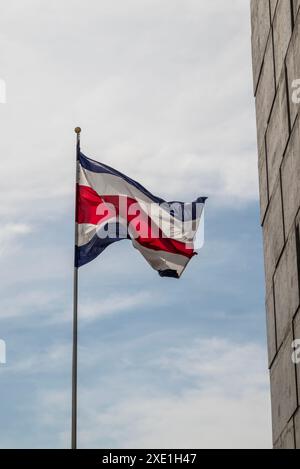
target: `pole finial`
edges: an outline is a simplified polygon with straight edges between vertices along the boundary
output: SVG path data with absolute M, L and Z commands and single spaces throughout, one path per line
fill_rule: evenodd
M 81 128 L 80 127 L 76 127 L 74 130 L 76 134 L 80 134 L 81 132 Z

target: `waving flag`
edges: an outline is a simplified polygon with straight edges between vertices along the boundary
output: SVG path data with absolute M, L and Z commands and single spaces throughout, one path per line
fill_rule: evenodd
M 100 254 L 111 244 L 124 239 L 130 239 L 133 245 L 143 256 L 152 267 L 163 277 L 179 278 L 190 260 L 196 253 L 197 234 L 206 198 L 202 196 L 192 203 L 174 202 L 167 202 L 152 194 L 136 181 L 108 166 L 88 158 L 81 152 L 80 145 L 81 128 L 76 126 L 75 132 L 77 136 L 76 157 L 76 203 L 75 226 L 75 257 L 73 282 L 73 340 L 72 363 L 72 406 L 71 445 L 72 449 L 77 449 L 77 400 L 78 326 L 78 271 L 80 267 L 90 262 Z
M 195 247 L 195 236 L 198 229 L 206 198 L 202 197 L 191 203 L 175 202 L 167 202 L 160 198 L 153 195 L 137 182 L 114 169 L 89 158 L 78 151 L 76 220 L 77 228 L 75 259 L 76 267 L 81 267 L 96 258 L 106 247 L 115 242 L 124 239 L 130 239 L 133 245 L 144 257 L 151 266 L 163 277 L 170 277 L 179 278 L 190 260 L 196 254 Z

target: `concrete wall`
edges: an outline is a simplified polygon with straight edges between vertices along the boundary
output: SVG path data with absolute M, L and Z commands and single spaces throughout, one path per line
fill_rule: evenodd
M 263 229 L 266 289 L 266 307 L 269 365 L 270 369 L 273 432 L 274 448 L 300 448 L 300 365 L 295 365 L 292 360 L 292 343 L 295 338 L 300 339 L 300 242 L 300 126 L 299 105 L 295 101 L 293 82 L 300 77 L 300 0 L 251 0 L 251 7 L 253 76 L 257 123 L 258 161 L 260 188 L 261 221 Z

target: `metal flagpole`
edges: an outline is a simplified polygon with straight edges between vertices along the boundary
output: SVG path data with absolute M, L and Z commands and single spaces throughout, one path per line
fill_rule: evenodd
M 77 200 L 78 169 L 78 163 L 80 147 L 80 136 L 81 130 L 79 127 L 75 127 L 75 132 L 77 136 L 76 155 L 76 172 L 75 207 L 75 226 L 74 267 L 73 290 L 73 340 L 72 363 L 72 413 L 71 436 L 71 449 L 77 449 L 77 354 L 78 332 L 78 269 L 76 259 L 76 249 L 78 238 L 78 232 L 76 220 Z

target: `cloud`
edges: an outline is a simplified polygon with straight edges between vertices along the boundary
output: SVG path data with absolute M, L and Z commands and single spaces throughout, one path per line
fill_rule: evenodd
M 137 293 L 115 293 L 108 297 L 96 301 L 84 300 L 79 302 L 79 320 L 81 325 L 86 325 L 96 321 L 127 312 L 136 312 L 137 309 L 147 305 L 151 297 L 147 291 L 141 291 Z M 69 313 L 73 310 L 71 306 L 62 314 L 59 312 L 54 316 L 48 318 L 49 323 L 53 324 L 67 321 L 68 322 L 72 321 L 72 315 Z
M 43 344 L 39 350 L 33 351 L 24 348 L 22 356 L 13 358 L 5 371 L 7 373 L 18 374 L 23 373 L 26 377 L 38 374 L 44 374 L 44 376 L 54 372 L 57 373 L 61 372 L 65 373 L 68 366 L 71 370 L 71 354 L 72 352 L 71 343 L 56 343 L 47 347 Z
M 92 0 L 86 10 L 80 1 L 53 2 L 42 9 L 37 1 L 26 0 L 20 4 L 8 5 L 0 19 L 3 48 L 2 68 L 10 90 L 10 101 L 0 109 L 3 127 L 1 170 L 7 176 L 1 187 L 1 214 L 21 213 L 31 218 L 60 214 L 68 207 L 73 199 L 74 157 L 74 125 L 79 124 L 83 127 L 82 142 L 83 150 L 91 156 L 117 167 L 143 183 L 151 190 L 167 198 L 193 198 L 199 195 L 209 195 L 215 206 L 247 203 L 258 199 L 254 108 L 252 96 L 249 6 L 246 2 L 217 0 L 211 3 L 188 0 L 184 2 L 148 0 L 141 4 L 136 1 L 97 2 Z M 9 185 L 12 176 L 15 182 L 13 191 Z M 18 128 L 18 139 L 13 137 Z
M 10 224 L 5 224 L 1 227 L 0 234 L 0 256 L 11 254 L 14 249 L 15 251 L 18 247 L 18 239 L 27 235 L 32 232 L 32 228 L 29 224 L 15 223 L 8 223 Z
M 30 288 L 30 291 L 23 291 L 17 292 L 15 287 L 14 296 L 6 295 L 2 301 L 2 309 L 1 320 L 14 320 L 19 317 L 29 317 L 33 316 L 36 321 L 36 316 L 39 316 L 39 319 L 49 319 L 53 313 L 54 305 L 61 301 L 61 294 L 57 292 L 53 292 L 50 288 L 46 290 Z
M 73 309 L 72 304 L 68 304 L 68 307 L 65 306 L 66 300 L 61 291 L 53 291 L 50 287 L 46 290 L 40 289 L 20 292 L 15 294 L 14 298 L 8 297 L 4 298 L 2 302 L 2 309 L 1 320 L 11 320 L 20 317 L 24 317 L 31 318 L 36 325 L 37 315 L 39 318 L 39 325 L 44 324 L 53 325 L 72 321 L 72 313 Z M 79 303 L 79 315 L 80 323 L 84 325 L 101 319 L 123 313 L 129 311 L 134 311 L 146 305 L 156 297 L 156 305 L 160 304 L 162 300 L 146 291 L 140 291 L 137 293 L 130 293 L 124 292 L 110 295 L 103 299 L 95 301 L 85 300 Z
M 2 227 L 0 233 L 0 241 L 1 243 L 5 242 L 13 237 L 21 236 L 27 234 L 31 232 L 31 228 L 30 226 L 25 224 L 11 223 L 12 224 L 7 224 Z
M 81 398 L 86 408 L 82 404 L 81 411 L 80 445 L 84 447 L 99 447 L 103 445 L 103 441 L 110 442 L 111 447 L 162 448 L 271 448 L 270 408 L 267 371 L 265 369 L 265 349 L 253 343 L 231 343 L 219 337 L 211 339 L 197 340 L 184 347 L 171 348 L 163 352 L 168 359 L 161 358 L 160 364 L 162 372 L 161 385 L 135 381 L 133 386 L 117 381 L 121 394 L 115 403 L 103 407 L 97 388 L 85 390 Z M 174 378 L 174 373 L 180 384 L 165 388 L 162 383 Z
M 90 425 L 84 424 L 79 435 L 81 447 L 96 448 L 102 447 L 102 441 L 107 438 L 113 442 L 111 447 L 132 448 L 161 448 L 240 449 L 271 449 L 271 441 L 270 416 L 266 409 L 269 405 L 267 392 L 258 391 L 250 394 L 246 392 L 237 398 L 226 397 L 208 388 L 205 392 L 198 390 L 184 393 L 179 397 L 170 395 L 160 398 L 149 397 L 129 399 L 95 417 Z M 106 435 L 101 431 L 101 427 L 106 428 Z
M 137 376 L 131 380 L 125 373 L 117 373 L 99 382 L 90 382 L 87 388 L 81 386 L 79 394 L 80 411 L 79 440 L 80 447 L 135 448 L 271 448 L 270 408 L 267 371 L 265 369 L 265 350 L 254 343 L 232 343 L 220 337 L 210 339 L 196 340 L 184 347 L 168 348 L 162 352 L 169 360 L 163 358 L 160 363 L 156 362 L 156 379 L 150 369 L 155 364 L 144 357 L 144 369 L 142 374 L 136 369 Z M 40 403 L 43 409 L 39 417 L 54 428 L 57 424 L 55 416 L 64 409 L 69 399 L 68 393 L 57 390 L 40 396 Z M 54 400 L 59 404 L 50 411 L 48 403 Z M 61 443 L 66 440 L 67 435 L 63 432 Z M 173 386 L 166 384 L 171 379 Z M 174 384 L 174 373 L 178 382 Z
M 98 302 L 87 302 L 83 303 L 80 314 L 80 319 L 88 322 L 109 316 L 121 313 L 125 311 L 135 311 L 139 307 L 144 305 L 148 303 L 151 298 L 150 293 L 141 291 L 143 292 L 127 294 L 116 294 L 109 298 L 105 298 Z
M 245 390 L 257 389 L 266 387 L 267 379 L 264 362 L 261 358 L 265 353 L 260 346 L 252 343 L 240 344 L 230 344 L 225 338 L 211 338 L 207 339 L 197 340 L 183 348 L 174 347 L 168 350 L 166 354 L 160 357 L 158 364 L 164 369 L 177 376 L 182 376 L 193 378 L 198 384 L 200 388 L 209 381 L 211 388 L 215 383 L 217 389 L 220 389 L 220 382 L 223 387 L 222 391 L 232 396 Z M 245 366 L 249 368 L 249 374 L 244 371 Z M 232 382 L 236 382 L 233 390 L 232 387 Z M 237 382 L 237 376 L 241 376 Z

